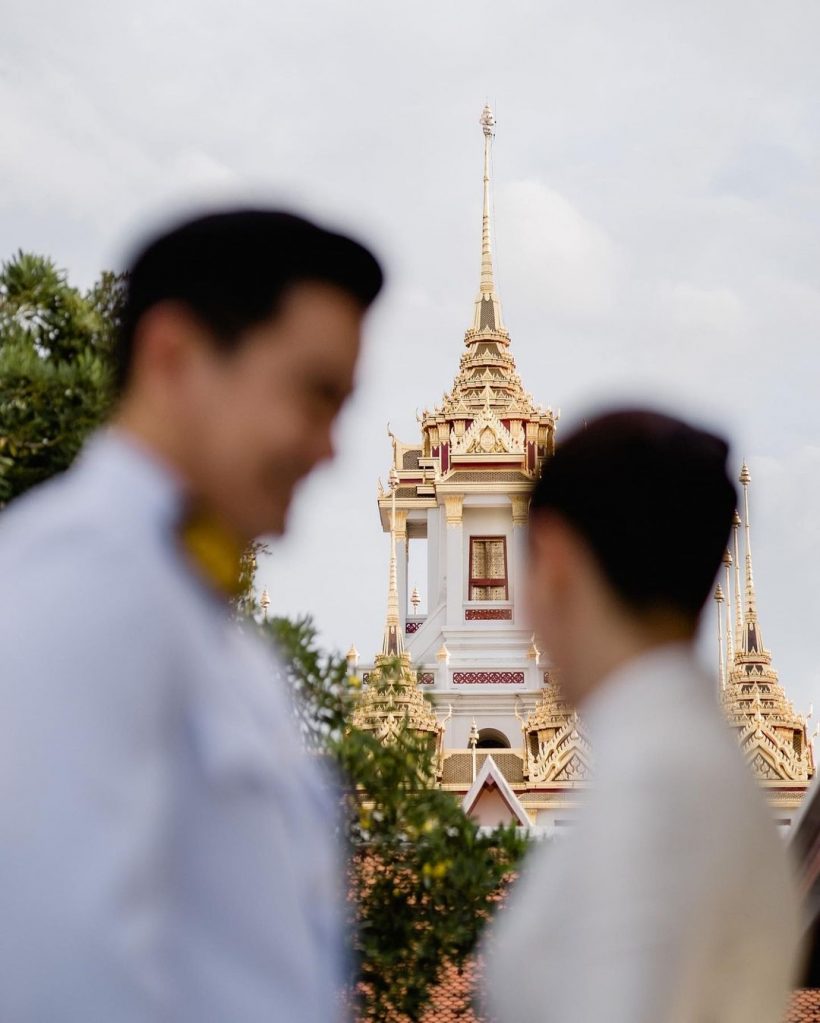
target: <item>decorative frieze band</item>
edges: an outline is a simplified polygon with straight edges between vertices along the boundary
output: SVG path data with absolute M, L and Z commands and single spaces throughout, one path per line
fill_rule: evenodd
M 418 674 L 418 683 L 424 685 L 432 685 L 435 681 L 435 673 L 428 671 L 420 671 Z
M 478 621 L 497 620 L 508 621 L 512 620 L 512 608 L 469 608 L 465 610 L 465 620 L 470 621 Z
M 457 671 L 453 672 L 452 680 L 454 685 L 481 684 L 500 684 L 523 685 L 525 680 L 525 673 L 521 671 Z
M 420 628 L 423 623 L 416 621 L 408 621 L 405 626 L 405 630 L 407 634 L 412 634 L 417 632 Z

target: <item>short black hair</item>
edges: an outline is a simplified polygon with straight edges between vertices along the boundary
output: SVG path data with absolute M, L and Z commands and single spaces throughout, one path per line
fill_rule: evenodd
M 353 239 L 325 229 L 301 217 L 281 211 L 264 209 L 233 209 L 189 219 L 152 239 L 134 255 L 127 273 L 126 291 L 114 359 L 115 388 L 120 392 L 128 382 L 133 359 L 134 334 L 140 319 L 152 306 L 167 300 L 180 301 L 209 328 L 220 347 L 233 348 L 246 329 L 273 316 L 286 289 L 297 282 L 314 281 L 332 283 L 352 295 L 366 309 L 382 289 L 383 271 L 371 252 Z
M 584 538 L 616 595 L 634 611 L 645 612 L 654 608 L 677 610 L 696 621 L 709 594 L 727 545 L 737 501 L 736 490 L 727 473 L 728 445 L 723 439 L 667 415 L 647 410 L 620 410 L 597 416 L 564 440 L 546 462 L 531 497 L 531 517 L 547 511 L 556 513 Z

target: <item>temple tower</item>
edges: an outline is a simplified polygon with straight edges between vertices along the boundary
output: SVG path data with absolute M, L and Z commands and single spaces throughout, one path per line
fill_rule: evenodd
M 721 700 L 730 725 L 735 729 L 742 750 L 782 826 L 790 824 L 815 771 L 813 751 L 806 718 L 796 713 L 783 688 L 772 662 L 771 652 L 764 647 L 758 614 L 752 557 L 749 505 L 750 471 L 744 462 L 739 478 L 743 491 L 743 517 L 735 516 L 733 535 L 734 556 L 729 550 L 724 558 L 726 593 L 720 585 L 715 595 L 717 606 Z M 742 587 L 740 572 L 741 551 L 739 537 L 742 526 L 744 534 L 744 581 Z M 734 637 L 729 623 L 734 617 Z M 735 568 L 733 585 L 731 565 Z
M 447 721 L 442 762 L 442 785 L 459 792 L 468 790 L 488 755 L 519 795 L 532 787 L 527 775 L 543 775 L 543 749 L 536 737 L 528 748 L 527 719 L 544 697 L 545 671 L 524 620 L 521 595 L 525 560 L 525 531 L 529 493 L 543 460 L 553 452 L 557 417 L 551 408 L 538 406 L 519 380 L 494 272 L 491 214 L 491 173 L 495 120 L 487 105 L 480 116 L 483 146 L 483 186 L 479 285 L 457 373 L 440 403 L 419 415 L 420 439 L 406 444 L 390 433 L 393 449 L 390 490 L 379 487 L 379 505 L 383 530 L 395 529 L 399 629 L 421 687 L 431 695 L 435 706 L 452 713 Z M 417 593 L 408 612 L 408 552 L 413 543 L 426 547 L 426 578 L 421 581 L 427 612 L 419 614 Z M 570 713 L 557 697 L 549 703 L 563 723 Z M 536 823 L 539 811 L 529 806 L 531 822 Z
M 483 138 L 483 192 L 479 286 L 455 380 L 438 405 L 419 415 L 420 438 L 406 444 L 390 433 L 393 451 L 388 490 L 379 483 L 378 502 L 382 526 L 391 538 L 388 608 L 383 648 L 362 675 L 366 685 L 354 720 L 389 742 L 403 721 L 430 738 L 441 786 L 463 797 L 465 809 L 485 824 L 517 821 L 551 835 L 570 823 L 588 785 L 594 755 L 580 718 L 561 696 L 560 683 L 541 656 L 525 623 L 522 595 L 526 559 L 525 532 L 530 491 L 543 462 L 554 451 L 557 413 L 536 403 L 519 380 L 495 278 L 491 223 L 491 159 L 496 119 L 486 106 L 480 120 Z M 749 513 L 749 469 L 742 466 L 744 519 L 735 513 L 732 540 L 716 592 L 719 684 L 724 710 L 779 822 L 788 827 L 815 770 L 806 718 L 794 713 L 761 638 L 752 564 Z M 409 550 L 413 543 L 425 549 L 424 572 L 408 580 Z M 741 561 L 741 528 L 746 548 Z

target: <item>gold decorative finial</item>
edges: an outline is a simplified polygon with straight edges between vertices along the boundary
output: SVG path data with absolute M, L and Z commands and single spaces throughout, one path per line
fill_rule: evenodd
M 411 594 L 410 599 L 411 604 L 413 608 L 413 612 L 416 616 L 421 600 L 420 595 L 417 587 L 414 587 Z
M 352 644 L 346 655 L 346 659 L 352 671 L 357 666 L 360 654 L 354 644 Z
M 263 611 L 264 617 L 267 618 L 268 610 L 270 606 L 271 602 L 270 596 L 268 591 L 265 587 L 262 592 L 260 598 L 260 606 Z
M 387 614 L 384 633 L 382 652 L 385 656 L 401 656 L 404 652 L 404 645 L 400 622 L 397 571 L 396 536 L 396 495 L 399 480 L 398 473 L 395 468 L 391 469 L 389 478 L 391 489 L 391 553 L 390 558 Z
M 748 632 L 748 622 L 756 622 L 756 600 L 754 584 L 752 560 L 749 503 L 749 486 L 751 482 L 751 476 L 745 460 L 739 476 L 739 481 L 743 486 L 745 530 L 745 582 L 746 594 L 745 619 Z
M 741 521 L 739 513 L 736 508 L 732 522 L 734 553 L 734 596 L 735 626 L 734 645 L 736 653 L 742 649 L 743 635 L 743 618 L 741 590 L 739 532 Z
M 494 136 L 495 119 L 489 104 L 485 104 L 480 118 L 480 122 L 485 136 Z
M 720 689 L 724 689 L 726 682 L 726 651 L 723 636 L 723 622 L 721 605 L 724 601 L 724 595 L 721 585 L 718 583 L 715 591 L 714 598 L 716 602 L 718 635 L 718 669 Z
M 726 671 L 727 677 L 734 665 L 734 641 L 732 629 L 732 601 L 731 572 L 733 561 L 731 551 L 727 548 L 724 553 L 723 562 L 725 569 L 725 580 L 726 584 L 725 599 L 726 603 L 725 612 Z
M 484 136 L 483 207 L 480 287 L 475 306 L 475 312 L 472 331 L 468 331 L 468 343 L 474 333 L 486 334 L 490 332 L 507 344 L 507 333 L 502 324 L 500 299 L 496 291 L 494 278 L 491 233 L 491 208 L 490 193 L 492 141 L 494 137 L 495 119 L 489 106 L 485 105 L 481 115 L 480 122 Z

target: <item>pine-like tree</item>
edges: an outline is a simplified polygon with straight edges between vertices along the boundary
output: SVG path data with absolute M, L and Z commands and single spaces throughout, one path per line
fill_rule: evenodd
M 33 486 L 68 468 L 88 435 L 102 422 L 110 403 L 111 355 L 123 294 L 123 277 L 107 272 L 85 293 L 70 285 L 67 275 L 48 258 L 20 251 L 0 268 L 0 507 Z

